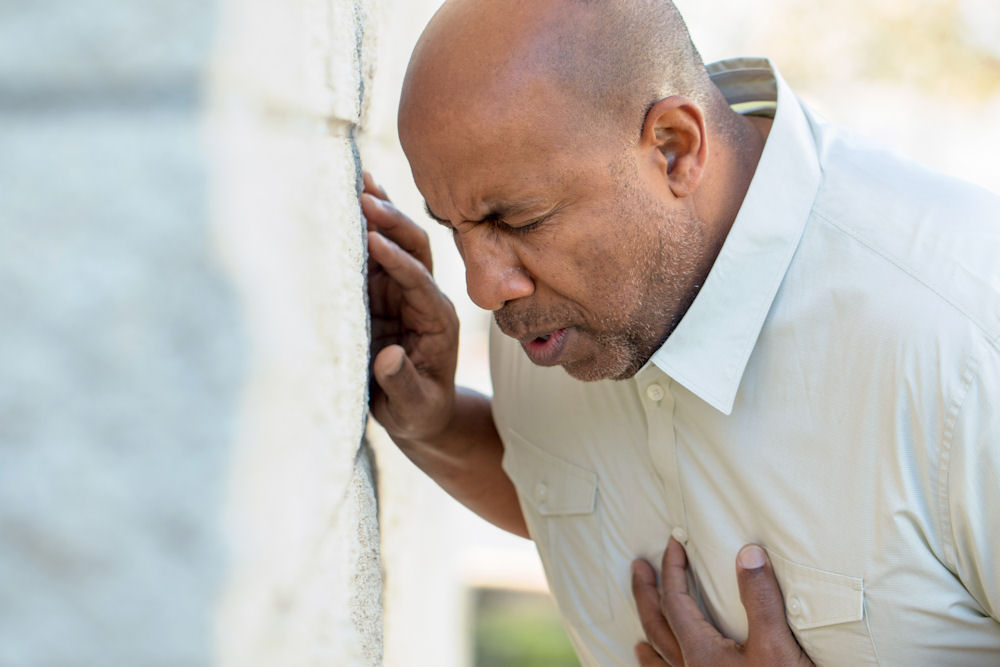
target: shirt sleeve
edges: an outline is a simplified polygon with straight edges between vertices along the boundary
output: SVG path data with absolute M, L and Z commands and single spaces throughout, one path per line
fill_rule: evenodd
M 944 485 L 942 515 L 951 544 L 945 555 L 966 588 L 989 616 L 1000 623 L 1000 353 L 995 339 L 967 368 L 968 388 L 956 414 L 950 440 L 946 435 L 942 460 L 947 469 L 940 479 Z

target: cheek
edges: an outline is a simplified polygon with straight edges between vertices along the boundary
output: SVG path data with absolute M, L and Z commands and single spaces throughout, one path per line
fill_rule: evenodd
M 634 290 L 634 275 L 641 264 L 641 258 L 629 254 L 629 249 L 618 240 L 600 237 L 582 238 L 558 247 L 558 251 L 548 252 L 541 250 L 527 259 L 535 269 L 530 271 L 536 276 L 536 282 L 542 283 L 562 298 L 576 303 L 594 316 L 603 317 L 621 310 L 632 301 L 630 291 Z
M 645 254 L 643 247 L 627 234 L 613 230 L 581 240 L 574 253 L 575 269 L 580 275 L 585 276 L 590 290 L 605 297 L 609 298 L 619 292 L 622 286 L 643 262 Z

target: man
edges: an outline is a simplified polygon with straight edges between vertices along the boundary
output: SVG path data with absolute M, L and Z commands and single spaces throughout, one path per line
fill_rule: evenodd
M 452 495 L 494 523 L 535 540 L 575 647 L 585 664 L 628 664 L 633 645 L 640 664 L 794 664 L 810 658 L 824 664 L 988 664 L 1000 661 L 1000 523 L 989 518 L 1000 505 L 1000 412 L 990 406 L 1000 388 L 1000 202 L 990 195 L 858 142 L 810 114 L 766 61 L 744 59 L 704 68 L 673 5 L 660 0 L 447 1 L 427 28 L 412 56 L 400 105 L 400 138 L 430 215 L 453 231 L 473 301 L 494 313 L 498 331 L 491 339 L 492 400 L 454 387 L 457 322 L 452 307 L 433 284 L 427 238 L 369 180 L 361 201 L 371 229 L 374 413 L 404 452 Z M 662 561 L 659 592 L 651 566 L 666 535 L 673 535 Z

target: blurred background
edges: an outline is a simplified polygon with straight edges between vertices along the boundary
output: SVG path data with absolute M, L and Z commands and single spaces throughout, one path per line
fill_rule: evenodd
M 0 667 L 99 665 L 497 665 L 574 665 L 531 543 L 495 530 L 455 503 L 404 459 L 374 423 L 367 425 L 378 469 L 378 527 L 359 520 L 344 530 L 329 528 L 351 494 L 368 461 L 361 440 L 365 354 L 361 239 L 354 200 L 356 152 L 401 208 L 429 228 L 439 283 L 454 301 L 462 321 L 459 382 L 490 393 L 485 341 L 489 316 L 467 300 L 462 265 L 446 231 L 425 219 L 394 129 L 398 92 L 410 50 L 439 0 L 174 0 L 0 1 Z M 800 96 L 820 114 L 935 167 L 1000 193 L 1000 2 L 986 0 L 677 0 L 706 61 L 743 55 L 769 56 Z M 359 71 L 357 80 L 338 88 L 340 62 Z M 345 658 L 342 616 L 358 649 Z M 367 558 L 366 568 L 340 567 Z

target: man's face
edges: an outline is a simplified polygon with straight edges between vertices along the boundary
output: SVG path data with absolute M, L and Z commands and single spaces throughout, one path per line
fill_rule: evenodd
M 459 123 L 401 124 L 401 134 L 414 177 L 432 215 L 453 229 L 455 243 L 465 263 L 468 293 L 476 305 L 492 311 L 502 332 L 518 340 L 534 364 L 560 366 L 579 380 L 621 379 L 633 376 L 665 340 L 693 298 L 712 260 L 702 226 L 683 202 L 672 197 L 662 177 L 638 147 L 623 141 L 592 141 L 575 127 L 542 113 L 497 127 L 473 127 L 463 132 Z

